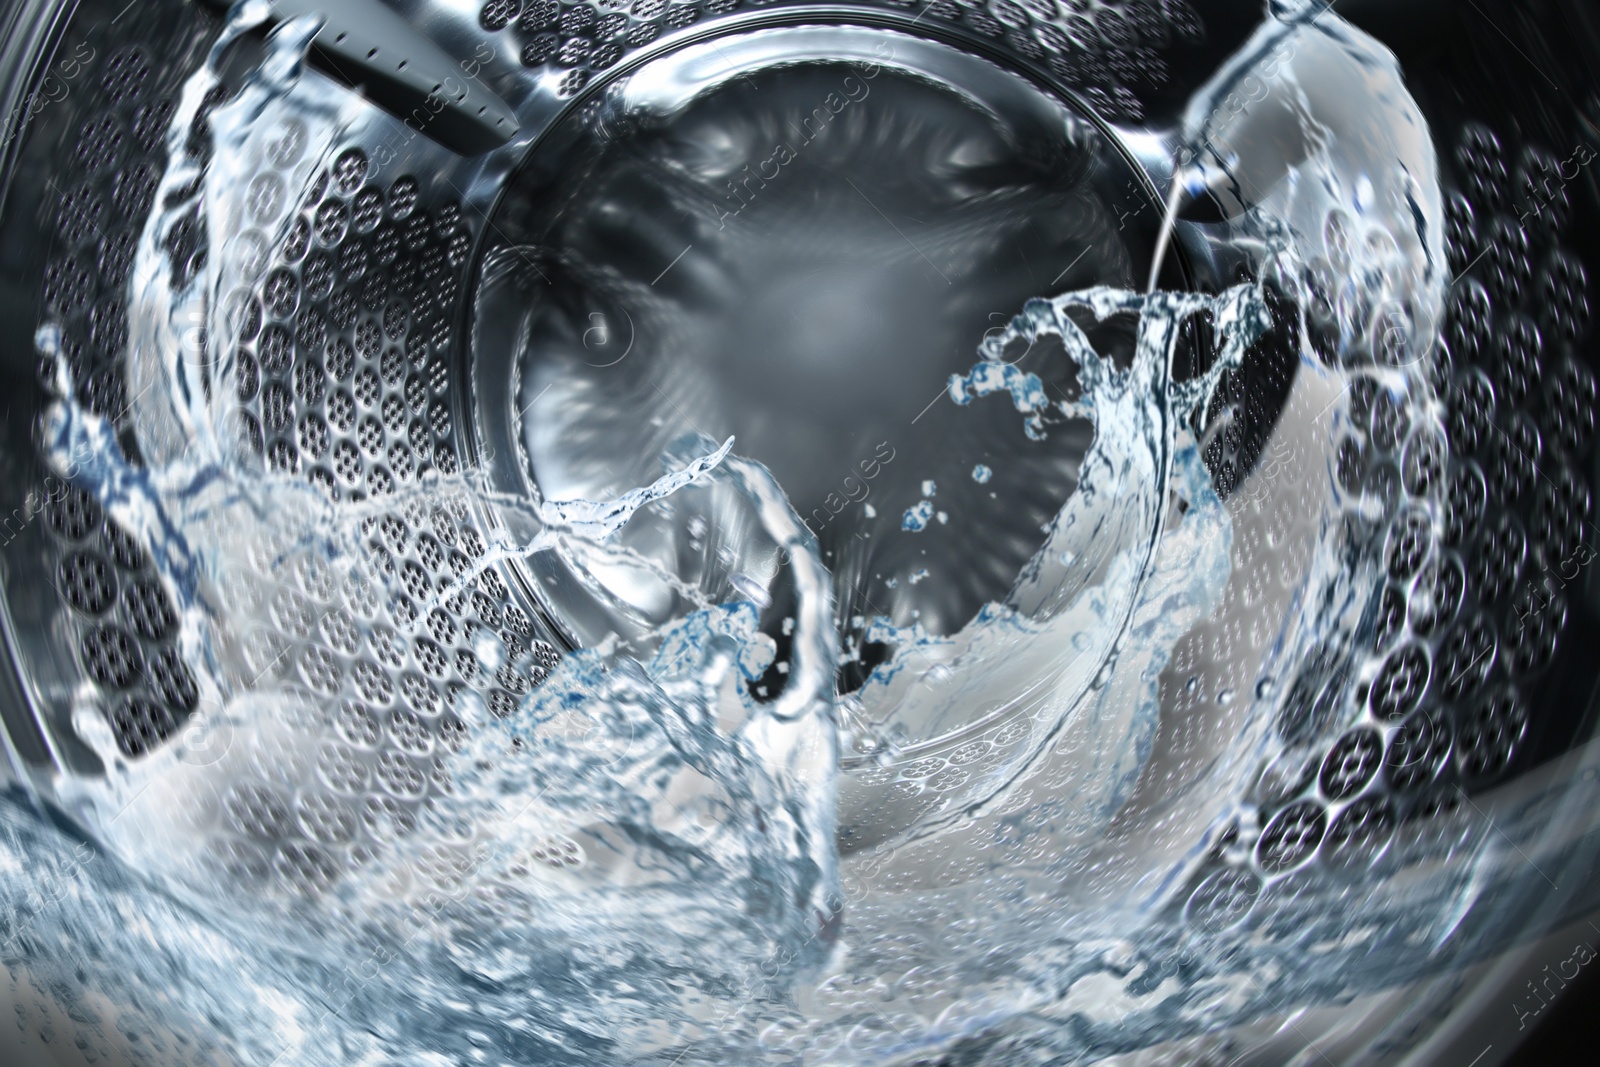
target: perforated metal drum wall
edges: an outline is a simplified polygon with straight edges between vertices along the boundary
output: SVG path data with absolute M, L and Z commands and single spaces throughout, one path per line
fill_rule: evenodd
M 1205 750 L 1224 682 L 1270 653 L 1280 619 L 1257 608 L 1291 599 L 1316 536 L 1311 438 L 1328 410 L 1295 392 L 1302 343 L 1351 379 L 1331 480 L 1345 542 L 1381 564 L 1377 593 L 1338 635 L 1279 681 L 1278 756 L 1185 885 L 1176 921 L 1216 932 L 1295 913 L 1291 904 L 1448 852 L 1464 808 L 1588 740 L 1594 715 L 1596 382 L 1590 286 L 1600 194 L 1593 166 L 1600 116 L 1592 78 L 1600 32 L 1576 4 L 1485 4 L 1435 34 L 1394 12 L 1351 13 L 1396 49 L 1432 126 L 1446 186 L 1450 288 L 1431 373 L 1438 400 L 1420 408 L 1405 401 L 1335 332 L 1334 295 L 1307 278 L 1306 338 L 1291 299 L 1272 289 L 1272 329 L 1225 382 L 1198 429 L 1205 463 L 1234 524 L 1233 579 L 1222 607 L 1179 642 L 1164 680 L 1159 756 L 1173 766 Z M 247 190 L 261 257 L 251 284 L 225 296 L 238 337 L 235 426 L 265 471 L 305 479 L 335 501 L 382 501 L 362 527 L 369 581 L 338 584 L 308 556 L 266 543 L 222 596 L 259 607 L 268 622 L 241 645 L 240 680 L 274 679 L 298 699 L 317 752 L 292 774 L 245 777 L 221 790 L 203 828 L 216 863 L 246 884 L 315 898 L 408 831 L 431 800 L 452 789 L 444 755 L 463 744 L 462 700 L 505 718 L 577 642 L 514 565 L 477 566 L 487 550 L 485 518 L 458 499 L 426 500 L 413 491 L 430 472 L 453 474 L 484 459 L 471 376 L 471 302 L 494 214 L 462 191 L 483 162 L 441 154 L 414 168 L 376 144 L 345 143 L 305 190 L 287 180 L 306 148 L 288 126 Z M 61 376 L 32 343 L 37 329 L 59 328 L 67 375 L 86 409 L 113 418 L 134 461 L 125 297 L 136 246 L 164 168 L 177 94 L 221 27 L 202 5 L 157 0 L 129 15 L 112 2 L 79 4 L 36 69 L 4 187 L 0 303 L 11 326 L 0 343 L 8 410 L 0 424 L 0 533 L 10 671 L 3 712 L 21 775 L 100 774 L 101 762 L 76 736 L 75 708 L 99 706 L 123 758 L 136 762 L 174 741 L 201 707 L 196 681 L 175 640 L 176 614 L 145 547 L 40 455 L 37 422 Z M 1189 92 L 1246 33 L 1255 13 L 1180 0 L 887 3 L 805 11 L 785 3 L 492 0 L 470 15 L 401 4 L 462 66 L 539 121 L 597 106 L 609 77 L 720 29 L 840 17 L 957 43 L 1074 100 L 1115 130 L 1171 129 Z M 1011 723 L 911 761 L 859 768 L 853 788 L 891 793 L 916 817 L 960 808 L 963 788 L 1019 739 Z M 1215 357 L 1206 325 L 1191 323 L 1178 360 L 1197 371 Z M 1210 289 L 1238 279 L 1190 249 L 1184 268 Z M 582 862 L 576 844 L 554 836 L 539 857 L 554 867 Z M 543 131 L 532 126 L 495 164 L 505 174 Z M 507 649 L 504 663 L 486 667 L 477 651 L 486 632 Z M 203 248 L 198 218 L 174 257 Z M 1041 789 L 1072 773 L 1057 763 L 1039 772 Z

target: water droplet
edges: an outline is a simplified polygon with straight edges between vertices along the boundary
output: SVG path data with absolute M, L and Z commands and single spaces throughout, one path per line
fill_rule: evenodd
M 765 586 L 749 576 L 744 574 L 736 574 L 731 580 L 732 586 L 759 609 L 763 609 L 770 605 L 770 597 Z
M 1371 207 L 1374 200 L 1374 190 L 1372 181 L 1363 173 L 1357 180 L 1354 192 L 1354 203 L 1359 212 L 1366 213 Z
M 478 659 L 485 669 L 491 672 L 498 670 L 505 660 L 505 647 L 501 638 L 493 630 L 483 629 L 474 636 L 474 651 Z

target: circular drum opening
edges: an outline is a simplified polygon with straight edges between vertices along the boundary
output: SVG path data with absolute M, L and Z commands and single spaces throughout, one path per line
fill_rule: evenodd
M 817 541 L 833 579 L 842 651 L 839 691 L 861 693 L 912 636 L 955 636 L 990 605 L 1006 602 L 1076 486 L 1094 426 L 1050 409 L 1033 425 L 1010 403 L 952 404 L 949 381 L 972 370 L 979 347 L 1033 296 L 1101 284 L 1132 289 L 1148 277 L 1159 211 L 1144 176 L 1096 121 L 1065 97 L 950 46 L 862 26 L 758 30 L 660 56 L 604 87 L 536 144 L 508 182 L 487 230 L 473 314 L 472 372 L 478 441 L 502 490 L 552 500 L 607 500 L 663 475 L 662 457 L 687 438 L 722 443 L 768 467 Z M 882 695 L 856 702 L 858 758 L 880 747 L 908 754 L 989 719 L 1006 700 L 917 716 Z M 1077 368 L 1054 337 L 1008 348 L 1002 360 L 1037 376 L 1050 403 L 1078 398 Z M 576 644 L 593 643 L 628 626 L 614 614 L 586 615 L 552 599 L 545 581 L 545 606 Z M 1124 364 L 1132 355 L 1136 321 L 1130 316 L 1081 323 L 1099 351 Z M 764 625 L 780 653 L 757 692 L 780 687 L 787 634 L 782 573 L 764 603 Z M 654 533 L 644 553 L 671 557 L 661 540 L 700 544 L 694 519 Z

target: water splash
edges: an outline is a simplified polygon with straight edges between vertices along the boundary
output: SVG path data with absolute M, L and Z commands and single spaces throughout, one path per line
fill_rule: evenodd
M 263 470 L 232 410 L 237 300 L 289 230 L 290 201 L 240 195 L 270 158 L 285 190 L 304 189 L 369 118 L 347 95 L 303 82 L 298 60 L 317 24 L 293 19 L 272 35 L 261 67 L 211 118 L 207 152 L 187 142 L 227 46 L 265 18 L 265 3 L 242 4 L 206 67 L 187 83 L 169 135 L 170 165 L 139 248 L 127 360 L 142 465 L 127 462 L 109 424 L 77 407 L 64 377 L 44 435 L 50 455 L 92 456 L 79 481 L 149 548 L 180 615 L 178 646 L 196 674 L 206 728 L 136 762 L 121 756 L 94 692 L 83 693 L 72 723 L 107 764 L 103 778 L 62 780 L 55 800 L 91 838 L 80 840 L 11 797 L 0 798 L 0 955 L 73 1004 L 88 1048 L 114 1027 L 140 1037 L 147 1061 L 568 1063 L 888 1062 L 961 1046 L 974 1063 L 1081 1062 L 1300 1003 L 1328 1002 L 1465 958 L 1515 897 L 1515 881 L 1488 862 L 1489 824 L 1463 818 L 1448 842 L 1404 841 L 1387 855 L 1437 861 L 1427 887 L 1378 879 L 1363 903 L 1394 932 L 1376 942 L 1353 931 L 1343 890 L 1310 883 L 1268 908 L 1255 926 L 1214 922 L 1179 891 L 1246 808 L 1256 767 L 1280 747 L 1270 727 L 1284 687 L 1245 686 L 1234 745 L 1180 800 L 1216 796 L 1167 848 L 1130 842 L 1124 824 L 1148 770 L 1179 640 L 1217 607 L 1232 581 L 1233 524 L 1195 439 L 1223 379 L 1272 325 L 1270 290 L 1334 322 L 1343 361 L 1363 353 L 1418 399 L 1440 291 L 1438 185 L 1424 126 L 1382 51 L 1331 15 L 1283 9 L 1193 102 L 1175 196 L 1216 195 L 1235 213 L 1213 238 L 1246 255 L 1261 280 L 1214 295 L 1100 289 L 1031 301 L 948 389 L 956 405 L 1010 400 L 1034 438 L 1073 418 L 1096 427 L 1077 488 L 1005 598 L 949 637 L 873 619 L 862 631 L 894 652 L 834 714 L 834 610 L 814 542 L 769 474 L 724 443 L 681 441 L 659 480 L 607 502 L 528 502 L 493 492 L 477 474 L 436 475 L 383 497 L 340 501 L 294 475 Z M 638 625 L 564 657 L 506 709 L 470 686 L 440 690 L 420 674 L 436 610 L 477 591 L 501 563 L 546 556 Z M 1329 517 L 1267 669 L 1286 677 L 1372 587 L 1375 572 Z M 478 541 L 421 602 L 399 599 L 405 571 L 375 552 L 372 530 L 393 516 L 428 517 L 440 505 Z M 639 517 L 697 507 L 747 532 L 732 560 L 675 562 L 628 547 L 617 536 Z M 1082 388 L 1062 400 L 1002 357 L 1011 342 L 1058 338 Z M 774 697 L 752 695 L 776 654 L 759 627 L 784 567 L 794 588 L 786 682 Z M 320 634 L 376 657 L 330 692 L 303 656 L 307 610 Z M 411 756 L 361 757 L 349 740 L 375 701 L 350 687 L 383 693 Z M 1180 330 L 1207 315 L 1220 352 L 1198 376 L 1170 379 Z M 1137 316 L 1135 358 L 1122 369 L 1088 343 L 1086 323 Z M 921 797 L 937 772 L 943 802 L 883 811 L 871 842 L 849 821 L 864 799 Z M 1552 802 L 1494 827 L 1543 861 Z M 470 643 L 479 668 L 528 667 L 531 651 L 482 631 Z M 1248 77 L 1279 103 L 1242 118 L 1222 102 Z M 1337 399 L 1346 372 L 1301 352 L 1301 376 Z M 388 806 L 334 785 L 386 773 Z M 622 604 L 609 574 L 644 575 L 651 594 Z M 222 829 L 227 818 L 257 826 L 274 849 Z M 92 1009 L 81 989 L 128 1010 Z M 1409 944 L 1450 946 L 1424 961 Z M 840 772 L 841 749 L 867 768 Z

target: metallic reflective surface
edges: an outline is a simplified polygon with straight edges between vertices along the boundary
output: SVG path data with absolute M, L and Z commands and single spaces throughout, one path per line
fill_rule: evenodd
M 536 490 L 549 497 L 599 499 L 651 475 L 648 457 L 687 432 L 737 438 L 741 450 L 770 467 L 824 546 L 844 618 L 872 614 L 950 634 L 1010 586 L 1068 493 L 1089 437 L 1087 424 L 1055 433 L 1041 449 L 1003 410 L 969 414 L 936 402 L 948 377 L 970 365 L 970 346 L 1043 285 L 1128 284 L 1148 273 L 1153 211 L 1144 183 L 1087 117 L 960 53 L 896 35 L 795 28 L 727 39 L 647 66 L 610 89 L 605 103 L 551 132 L 511 181 L 491 224 L 488 258 L 505 265 L 477 299 L 475 362 L 478 396 L 497 396 L 510 369 L 509 410 L 483 414 L 492 451 L 524 450 Z M 934 487 L 926 537 L 895 538 L 926 483 Z M 1068 366 L 1019 351 L 1012 358 L 1063 376 L 1049 387 L 1076 395 Z M 998 473 L 975 482 L 969 453 Z M 935 447 L 955 433 L 973 440 L 958 451 Z
M 1101 284 L 1142 288 L 1155 256 L 1181 104 L 1260 17 L 1243 5 L 1014 5 L 834 9 L 637 3 L 625 11 L 579 4 L 397 5 L 412 25 L 507 102 L 523 132 L 506 148 L 465 159 L 381 114 L 332 181 L 337 208 L 304 208 L 304 248 L 266 266 L 247 303 L 261 319 L 237 399 L 265 466 L 356 495 L 461 464 L 488 470 L 497 489 L 534 499 L 605 498 L 660 475 L 659 454 L 689 432 L 725 439 L 770 468 L 820 543 L 839 607 L 845 695 L 886 655 L 857 618 L 951 634 L 1006 591 L 1075 487 L 1088 425 L 1058 425 L 1041 447 L 1005 409 L 929 404 L 1028 296 Z M 1260 921 L 1364 904 L 1363 885 L 1479 816 L 1512 835 L 1584 773 L 1593 718 L 1594 374 L 1587 284 L 1594 250 L 1595 27 L 1578 4 L 1442 15 L 1435 4 L 1341 10 L 1394 49 L 1431 127 L 1447 200 L 1450 287 L 1435 376 L 1447 446 L 1430 453 L 1411 412 L 1368 378 L 1342 399 L 1300 369 L 1300 341 L 1325 352 L 1339 340 L 1277 324 L 1204 417 L 1204 458 L 1233 521 L 1233 578 L 1220 609 L 1188 630 L 1162 680 L 1160 730 L 1111 836 L 1119 857 L 1201 853 L 1174 906 L 1194 928 Z M 48 799 L 56 773 L 101 773 L 71 722 L 84 693 L 115 692 L 114 728 L 131 758 L 183 738 L 195 704 L 151 561 L 35 448 L 47 381 L 30 340 L 35 321 L 64 321 L 85 404 L 123 419 L 139 398 L 120 323 L 129 244 L 149 210 L 164 113 L 218 25 L 198 7 L 172 2 L 130 30 L 110 4 L 21 20 L 60 34 L 7 40 L 10 100 L 54 71 L 59 85 L 7 148 L 4 298 L 20 324 L 3 357 L 12 406 L 3 422 L 7 675 L 2 700 L 13 776 Z M 1417 986 L 1314 1012 L 1275 1037 L 1284 1004 L 1261 1005 L 1262 1023 L 1124 1056 L 1120 1062 L 1278 1063 L 1312 1048 L 1338 1062 L 1503 1062 L 1521 1030 L 1511 1005 L 1553 931 L 1593 909 L 1597 886 L 1587 870 L 1554 870 L 1548 856 L 1586 855 L 1588 823 L 1553 818 L 1525 872 L 1505 856 L 1493 891 L 1464 903 L 1462 926 L 1519 900 L 1529 932 L 1497 917 L 1444 975 L 1396 973 Z M 1236 744 L 1248 689 L 1295 597 L 1323 502 L 1342 493 L 1366 502 L 1344 516 L 1387 562 L 1378 595 L 1349 621 L 1350 648 L 1296 665 L 1273 693 L 1284 747 L 1230 830 L 1225 797 L 1201 798 L 1204 770 Z M 625 623 L 528 592 L 538 582 L 510 567 L 503 588 L 452 623 L 517 630 L 536 685 L 559 647 L 596 645 Z M 861 754 L 841 793 L 841 853 L 866 853 L 923 816 L 922 802 L 887 799 L 933 766 Z M 1160 285 L 1213 291 L 1235 280 L 1236 263 L 1207 234 L 1238 209 L 1224 196 L 1184 204 Z M 905 886 L 946 885 L 977 877 L 971 841 L 882 861 Z M 1420 477 L 1440 478 L 1443 515 L 1409 542 L 1404 500 Z M 958 772 L 957 746 L 921 751 L 964 725 L 943 723 L 897 735 L 895 745 Z M 1026 1062 L 1026 1025 L 975 1042 L 970 1062 Z M 1344 845 L 1401 826 L 1399 841 L 1375 867 L 1340 868 Z M 1052 351 L 1009 354 L 1069 398 L 1074 378 Z M 392 545 L 426 563 L 423 523 L 410 524 Z M 1375 722 L 1340 724 L 1333 706 L 1349 692 Z M 782 650 L 782 587 L 762 623 Z M 1103 351 L 1129 348 L 1129 330 L 1094 333 Z M 1076 757 L 1061 756 L 1047 780 L 1069 782 Z M 1204 338 L 1191 338 L 1178 359 L 1204 363 Z M 912 511 L 928 526 L 919 538 L 900 536 Z M 1307 839 L 1317 875 L 1295 876 Z

